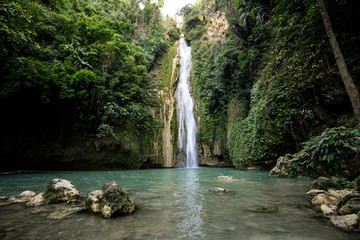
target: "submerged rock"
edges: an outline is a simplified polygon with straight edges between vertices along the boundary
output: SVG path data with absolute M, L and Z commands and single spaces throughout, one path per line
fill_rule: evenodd
M 126 194 L 117 183 L 113 181 L 114 182 L 104 184 L 101 190 L 95 190 L 89 193 L 86 202 L 86 207 L 95 213 L 101 213 L 104 217 L 108 218 L 116 214 L 127 214 L 131 213 L 135 211 L 135 201 Z
M 348 214 L 350 215 L 336 216 L 332 216 L 330 219 L 331 222 L 337 227 L 348 231 L 355 230 L 358 228 L 359 224 L 359 218 L 357 214 Z
M 250 208 L 248 210 L 252 212 L 259 213 L 275 213 L 279 210 L 278 209 L 275 205 L 274 207 L 272 206 L 264 206 L 260 207 L 256 207 Z
M 231 176 L 218 176 L 216 180 L 219 181 L 236 181 L 236 179 L 235 179 Z
M 57 179 L 53 179 L 46 189 L 43 195 L 47 202 L 50 203 L 71 202 L 77 201 L 80 197 L 80 193 L 70 181 L 64 179 L 60 179 L 56 178 Z
M 229 192 L 229 190 L 225 188 L 215 187 L 213 188 L 212 188 L 208 191 L 215 192 Z
M 85 208 L 83 207 L 71 207 L 73 208 L 68 208 L 62 209 L 52 213 L 46 218 L 51 219 L 57 220 L 62 219 L 68 216 L 81 211 L 85 210 Z

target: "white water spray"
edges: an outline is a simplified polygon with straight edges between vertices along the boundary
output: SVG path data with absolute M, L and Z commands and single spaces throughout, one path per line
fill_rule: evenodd
M 197 128 L 196 124 L 193 110 L 194 106 L 193 101 L 190 94 L 190 85 L 189 81 L 191 68 L 191 48 L 186 45 L 184 38 L 180 39 L 180 55 L 181 59 L 180 76 L 176 92 L 177 106 L 177 110 L 179 129 L 178 137 L 179 147 L 178 151 L 180 157 L 179 161 L 183 166 L 190 167 L 198 167 L 197 154 L 197 144 L 196 140 Z M 186 154 L 186 165 L 184 162 L 184 154 Z

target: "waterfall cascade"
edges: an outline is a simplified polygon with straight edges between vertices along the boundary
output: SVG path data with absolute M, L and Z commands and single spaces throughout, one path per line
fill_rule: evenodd
M 184 167 L 198 167 L 197 150 L 197 144 L 196 140 L 197 128 L 196 124 L 193 110 L 194 106 L 193 101 L 190 94 L 190 85 L 189 81 L 192 62 L 191 61 L 191 47 L 188 47 L 183 37 L 180 41 L 180 55 L 181 59 L 180 74 L 180 79 L 176 91 L 177 109 L 178 123 L 179 127 L 178 134 L 178 150 L 179 160 L 180 164 Z

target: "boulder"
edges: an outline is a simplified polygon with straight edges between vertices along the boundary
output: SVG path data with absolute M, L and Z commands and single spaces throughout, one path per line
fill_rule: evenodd
M 272 177 L 289 177 L 289 167 L 288 167 L 290 160 L 285 156 L 286 157 L 282 156 L 277 159 L 276 166 L 270 171 L 269 176 Z
M 330 216 L 334 215 L 337 209 L 337 206 L 335 205 L 331 205 L 321 204 L 320 208 L 323 213 L 323 215 L 327 217 Z
M 334 189 L 344 189 L 347 183 L 346 179 L 342 178 L 333 177 L 329 178 L 325 177 L 319 177 L 319 178 L 315 180 L 312 184 L 312 188 L 314 189 L 327 190 L 331 188 Z
M 43 193 L 40 193 L 38 194 L 32 198 L 31 199 L 26 205 L 32 207 L 41 205 L 46 204 L 46 201 L 43 195 Z
M 339 214 L 345 215 L 346 214 L 358 214 L 356 213 L 360 212 L 360 198 L 356 197 L 354 198 L 352 198 L 345 203 L 339 210 Z
M 344 230 L 350 231 L 353 230 L 357 230 L 359 223 L 359 218 L 357 214 L 348 214 L 350 215 L 336 216 L 332 216 L 330 219 L 330 220 L 335 226 Z
M 331 189 L 327 191 L 327 194 L 331 196 L 339 198 L 343 198 L 347 195 L 351 194 L 355 192 L 353 189 L 349 189 L 335 190 L 331 190 Z
M 336 198 L 336 197 L 325 194 L 319 194 L 312 199 L 312 204 L 315 205 L 319 205 L 323 204 L 328 205 L 337 205 L 340 201 L 340 199 Z
M 135 204 L 134 200 L 127 195 L 116 182 L 112 181 L 114 182 L 104 184 L 101 190 L 95 190 L 89 193 L 85 203 L 86 203 L 86 207 L 95 213 L 99 213 L 105 217 L 109 218 L 115 214 L 129 214 L 135 211 Z
M 77 201 L 80 197 L 80 193 L 70 181 L 64 179 L 60 179 L 56 178 L 57 179 L 53 179 L 46 189 L 43 195 L 46 200 L 48 203 L 73 202 Z

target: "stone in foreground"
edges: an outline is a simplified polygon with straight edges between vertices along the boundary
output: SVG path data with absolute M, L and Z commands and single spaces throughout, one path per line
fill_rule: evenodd
M 334 216 L 330 218 L 330 221 L 337 227 L 347 231 L 356 230 L 359 224 L 358 222 L 359 218 L 357 215 L 358 214 L 350 214 L 348 215 L 338 216 Z
M 80 197 L 80 193 L 79 192 L 70 181 L 64 179 L 60 179 L 56 178 L 57 179 L 53 179 L 46 189 L 45 192 L 40 193 L 30 199 L 30 200 L 27 204 L 27 206 L 38 206 L 47 203 L 55 203 L 68 202 L 66 203 L 74 202 L 78 201 Z
M 112 181 L 114 182 L 104 184 L 101 190 L 95 190 L 89 193 L 86 202 L 86 207 L 95 213 L 99 213 L 106 218 L 110 218 L 112 216 L 116 214 L 129 214 L 135 211 L 135 204 L 134 200 L 127 195 L 116 182 Z
M 43 195 L 46 200 L 48 203 L 73 202 L 77 201 L 80 197 L 80 193 L 70 181 L 64 179 L 60 179 L 56 178 L 57 179 L 53 179 L 46 189 Z

